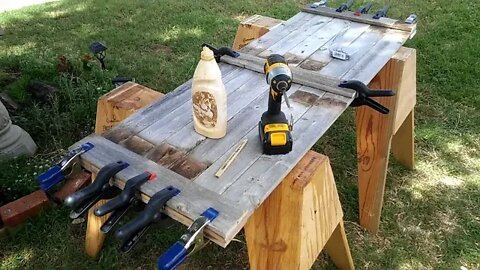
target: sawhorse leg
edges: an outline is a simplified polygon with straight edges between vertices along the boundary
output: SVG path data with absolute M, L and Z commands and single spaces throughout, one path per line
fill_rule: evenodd
M 163 94 L 138 84 L 128 82 L 123 85 L 115 89 L 99 98 L 97 106 L 96 133 L 101 134 L 125 119 L 136 111 L 144 107 L 163 96 Z M 85 249 L 87 254 L 92 257 L 97 257 L 102 249 L 105 238 L 105 236 L 100 230 L 101 227 L 108 218 L 109 214 L 99 218 L 92 212 L 108 200 L 102 200 L 92 207 L 88 212 L 87 227 L 85 243 Z M 96 175 L 92 174 L 92 181 L 94 181 Z
M 101 227 L 105 222 L 108 219 L 109 215 L 107 215 L 100 217 L 95 216 L 93 212 L 95 208 L 99 207 L 108 201 L 106 200 L 101 200 L 93 207 L 88 211 L 87 228 L 86 233 L 85 246 L 85 250 L 87 254 L 91 257 L 97 257 L 102 249 L 104 240 L 105 240 L 105 236 L 100 230 Z M 96 178 L 96 173 L 92 173 L 92 183 Z
M 390 60 L 371 82 L 369 86 L 373 89 L 393 89 L 397 96 L 375 99 L 391 110 L 388 115 L 383 115 L 367 107 L 358 108 L 356 112 L 357 146 L 359 199 L 359 209 L 360 225 L 374 233 L 378 232 L 379 228 L 389 158 L 390 148 L 399 162 L 409 168 L 413 168 L 414 162 L 414 127 L 413 120 L 416 91 L 416 50 L 402 47 Z
M 250 265 L 250 269 L 310 269 L 324 247 L 336 265 L 341 269 L 354 269 L 353 263 L 343 225 L 343 214 L 328 157 L 310 150 L 297 165 L 250 218 L 244 228 L 246 236 Z

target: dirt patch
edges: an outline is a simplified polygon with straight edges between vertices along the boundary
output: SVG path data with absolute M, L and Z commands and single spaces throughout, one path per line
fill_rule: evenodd
M 284 56 L 284 57 L 288 64 L 296 64 L 300 63 L 302 59 L 298 56 L 294 54 L 289 53 L 285 53 Z
M 154 147 L 154 145 L 147 141 L 135 135 L 121 142 L 120 144 L 131 151 L 136 153 L 142 156 L 148 152 L 148 151 Z
M 166 45 L 162 44 L 155 44 L 150 47 L 150 51 L 161 54 L 171 55 L 174 54 L 174 50 L 170 47 Z
M 334 107 L 341 106 L 345 107 L 346 102 L 331 98 L 327 97 L 326 97 L 318 100 L 315 104 L 315 105 L 320 106 L 336 106 Z
M 292 100 L 303 104 L 309 105 L 313 105 L 319 97 L 320 96 L 314 95 L 316 94 L 306 92 L 299 90 L 290 96 L 291 101 Z
M 322 69 L 326 64 L 318 61 L 310 60 L 306 60 L 299 66 L 302 68 L 307 70 L 318 71 Z
M 125 128 L 116 128 L 116 129 L 108 131 L 103 135 L 103 137 L 117 144 L 135 134 L 134 133 L 134 132 L 129 129 Z

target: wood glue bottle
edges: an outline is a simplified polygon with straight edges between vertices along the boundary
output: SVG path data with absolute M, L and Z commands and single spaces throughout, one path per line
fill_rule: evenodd
M 216 139 L 224 137 L 226 133 L 227 125 L 227 97 L 222 79 L 221 72 L 215 60 L 213 51 L 204 46 L 201 55 L 201 59 L 197 66 L 193 77 L 192 90 L 192 108 L 194 127 L 198 133 L 206 137 Z

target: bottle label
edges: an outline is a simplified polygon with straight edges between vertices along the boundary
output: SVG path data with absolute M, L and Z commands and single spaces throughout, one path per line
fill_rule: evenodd
M 193 94 L 192 98 L 193 110 L 195 116 L 199 122 L 208 128 L 212 128 L 216 126 L 218 113 L 217 109 L 217 105 L 214 96 L 208 92 L 200 91 Z

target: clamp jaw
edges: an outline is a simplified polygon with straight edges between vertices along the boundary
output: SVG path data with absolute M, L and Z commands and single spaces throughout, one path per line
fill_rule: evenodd
M 135 196 L 140 186 L 147 182 L 149 180 L 154 179 L 155 175 L 149 172 L 145 172 L 127 180 L 127 181 L 123 190 L 119 195 L 94 210 L 94 214 L 99 217 L 103 216 L 109 213 L 112 213 L 105 223 L 102 225 L 101 230 L 104 233 L 108 233 L 129 210 L 129 209 L 140 200 Z
M 386 17 L 389 9 L 390 8 L 389 5 L 384 6 L 382 9 L 381 9 L 376 12 L 376 14 L 371 18 L 375 19 L 379 19 L 383 17 Z
M 202 44 L 202 48 L 204 47 L 208 47 L 209 49 L 213 51 L 215 59 L 217 63 L 220 62 L 220 58 L 225 55 L 232 56 L 230 57 L 236 58 L 240 56 L 240 54 L 230 48 L 226 47 L 216 48 L 208 44 L 204 43 Z
M 180 193 L 180 191 L 172 186 L 163 189 L 153 195 L 150 199 L 144 210 L 135 218 L 117 230 L 115 234 L 116 238 L 122 241 L 121 251 L 125 253 L 129 252 L 139 241 L 151 225 L 161 220 L 163 213 L 161 212 L 168 200 Z
M 110 179 L 116 174 L 130 165 L 122 161 L 118 161 L 107 165 L 100 169 L 95 180 L 92 184 L 66 197 L 65 204 L 73 209 L 70 214 L 70 217 L 73 219 L 77 218 L 85 213 L 89 209 L 97 202 L 102 199 L 110 198 L 115 189 L 110 183 Z
M 395 92 L 390 90 L 376 90 L 374 91 L 370 89 L 363 83 L 359 81 L 355 80 L 350 80 L 348 81 L 344 81 L 338 85 L 339 87 L 352 89 L 356 91 L 356 97 L 350 105 L 352 107 L 357 107 L 365 105 L 370 107 L 379 112 L 383 114 L 389 114 L 389 109 L 372 99 L 370 97 L 382 97 L 395 96 Z
M 62 160 L 37 177 L 37 181 L 43 191 L 47 192 L 48 191 L 57 184 L 62 181 L 66 178 L 79 171 L 80 167 L 78 161 L 79 156 L 88 151 L 92 149 L 94 145 L 88 142 L 76 148 L 67 153 L 62 159 Z
M 212 208 L 208 208 L 199 218 L 197 218 L 187 230 L 187 232 L 181 236 L 180 240 L 178 241 L 172 246 L 162 255 L 157 260 L 158 269 L 163 270 L 171 270 L 175 269 L 186 260 L 190 247 L 194 246 L 190 251 L 190 253 L 194 251 L 197 246 L 202 246 L 204 238 L 203 237 L 203 232 L 204 228 L 218 216 L 218 211 Z
M 349 0 L 349 1 L 340 5 L 335 11 L 340 13 L 347 10 L 351 10 L 349 9 L 351 8 L 353 4 L 353 0 Z
M 367 3 L 367 4 L 360 7 L 355 11 L 354 15 L 357 16 L 361 16 L 361 14 L 367 14 L 371 8 L 373 4 L 374 3 L 371 2 Z

